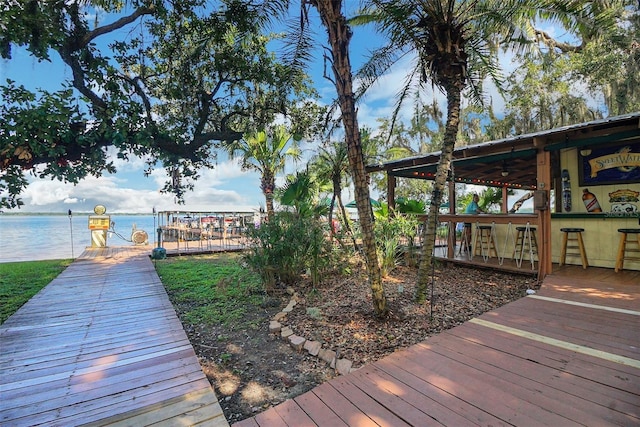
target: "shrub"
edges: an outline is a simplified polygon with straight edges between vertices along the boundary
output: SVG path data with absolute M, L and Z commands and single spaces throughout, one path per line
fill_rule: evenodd
M 244 257 L 248 265 L 260 275 L 267 291 L 272 291 L 278 282 L 289 286 L 300 280 L 304 272 L 309 274 L 315 287 L 319 284 L 323 273 L 332 268 L 334 259 L 333 246 L 327 237 L 320 220 L 314 217 L 301 216 L 291 212 L 277 212 L 273 218 L 257 227 L 250 227 L 247 233 L 250 243 L 250 249 L 246 253 Z
M 388 275 L 396 266 L 400 262 L 403 252 L 405 255 L 405 262 L 410 265 L 415 265 L 415 247 L 413 243 L 417 233 L 418 220 L 415 216 L 409 215 L 397 215 L 385 218 L 381 217 L 377 218 L 374 230 L 376 238 L 382 276 Z

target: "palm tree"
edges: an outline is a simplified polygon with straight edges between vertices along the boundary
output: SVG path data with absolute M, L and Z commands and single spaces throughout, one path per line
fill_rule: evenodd
M 362 234 L 364 253 L 372 295 L 372 300 L 377 317 L 386 317 L 388 310 L 384 289 L 382 285 L 380 268 L 377 256 L 375 238 L 373 227 L 373 219 L 367 175 L 365 169 L 361 135 L 358 124 L 356 109 L 356 100 L 354 95 L 352 70 L 349 53 L 349 45 L 352 33 L 343 12 L 343 0 L 309 0 L 302 2 L 304 14 L 308 5 L 316 8 L 328 37 L 331 65 L 333 72 L 333 82 L 336 88 L 344 131 L 351 173 L 354 184 L 355 197 Z
M 258 171 L 261 175 L 261 189 L 265 197 L 268 219 L 272 219 L 274 212 L 274 205 L 273 205 L 276 175 L 284 170 L 286 161 L 290 159 L 297 161 L 301 156 L 300 149 L 294 144 L 288 144 L 293 139 L 284 126 L 280 125 L 270 130 L 270 136 L 265 129 L 246 135 L 241 139 L 226 146 L 227 150 L 232 158 L 240 158 L 243 169 Z
M 355 190 L 355 196 L 361 228 L 365 258 L 375 312 L 378 317 L 386 317 L 388 310 L 381 279 L 380 268 L 377 257 L 367 173 L 366 175 L 361 138 L 356 113 L 352 71 L 349 55 L 349 48 L 352 32 L 343 13 L 343 0 L 301 0 L 301 19 L 288 27 L 293 30 L 288 33 L 285 58 L 290 70 L 295 71 L 301 69 L 312 59 L 311 52 L 315 43 L 311 40 L 308 17 L 312 7 L 318 11 L 322 24 L 327 32 L 329 45 L 326 49 L 325 59 L 329 62 L 333 71 L 333 78 L 328 77 L 336 87 L 350 166 Z M 287 15 L 292 2 L 288 0 L 274 0 L 260 3 L 265 26 L 272 19 Z
M 328 221 L 330 225 L 331 235 L 335 238 L 335 231 L 332 225 L 334 208 L 337 201 L 337 203 L 344 221 L 343 226 L 348 233 L 352 235 L 347 219 L 347 213 L 341 198 L 343 183 L 347 178 L 349 170 L 349 164 L 348 153 L 346 144 L 337 142 L 331 142 L 328 147 L 320 147 L 319 152 L 316 157 L 312 160 L 311 167 L 320 181 L 327 181 L 331 183 L 332 195 L 328 213 Z
M 281 205 L 293 208 L 295 213 L 298 217 L 307 218 L 311 217 L 316 218 L 326 214 L 328 209 L 325 205 L 317 203 L 320 189 L 319 183 L 314 175 L 307 169 L 287 176 L 286 182 L 280 191 L 279 198 Z
M 468 88 L 471 98 L 480 99 L 482 91 L 481 84 L 486 77 L 491 77 L 500 87 L 501 79 L 499 68 L 497 47 L 501 44 L 505 47 L 532 47 L 537 34 L 529 22 L 538 15 L 550 20 L 559 20 L 570 31 L 578 29 L 578 20 L 570 19 L 572 11 L 585 11 L 581 1 L 571 2 L 516 0 L 371 0 L 372 8 L 360 19 L 377 21 L 381 30 L 389 35 L 390 44 L 375 53 L 363 69 L 363 75 L 368 78 L 362 87 L 366 87 L 399 59 L 403 55 L 417 53 L 417 67 L 411 71 L 396 107 L 396 114 L 404 100 L 412 93 L 411 88 L 430 82 L 446 95 L 447 115 L 439 162 L 437 167 L 424 236 L 423 256 L 419 267 L 417 297 L 418 301 L 426 300 L 433 250 L 435 245 L 438 209 L 444 194 L 460 122 L 462 92 Z

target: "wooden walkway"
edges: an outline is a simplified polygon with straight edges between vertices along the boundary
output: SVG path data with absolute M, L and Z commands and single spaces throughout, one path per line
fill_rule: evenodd
M 147 425 L 185 426 L 189 425 L 228 426 L 216 397 L 200 366 L 193 350 L 149 258 L 150 247 L 89 249 L 60 275 L 5 322 L 0 328 L 0 425 L 6 426 Z
M 567 267 L 547 277 L 539 293 L 521 299 L 351 373 L 337 378 L 251 418 L 237 423 L 233 427 L 327 426 L 517 426 L 640 426 L 640 272 L 625 271 L 616 275 L 611 269 Z
M 640 426 L 640 272 L 603 269 L 566 266 L 549 276 L 536 294 L 514 302 L 351 373 L 336 379 L 233 426 L 472 426 L 476 425 L 555 426 Z M 228 426 L 222 411 L 148 257 L 149 247 L 90 249 L 0 327 L 0 425 L 14 426 L 183 425 Z

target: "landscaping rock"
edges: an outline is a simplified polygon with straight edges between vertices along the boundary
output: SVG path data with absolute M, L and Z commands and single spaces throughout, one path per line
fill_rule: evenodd
M 313 356 L 317 356 L 322 346 L 320 342 L 311 340 L 307 340 L 304 345 L 304 349 L 311 355 Z
M 282 328 L 280 333 L 282 338 L 286 339 L 290 336 L 293 335 L 293 332 L 290 327 L 286 326 Z
M 305 338 L 299 336 L 295 334 L 288 337 L 291 346 L 297 351 L 301 351 L 306 340 Z
M 296 301 L 295 300 L 291 300 L 287 306 L 282 310 L 284 313 L 288 313 L 292 311 L 294 306 L 296 305 Z
M 332 350 L 326 349 L 320 349 L 318 355 L 319 358 L 324 361 L 330 364 L 333 364 L 335 360 L 336 352 Z
M 281 331 L 282 326 L 280 322 L 276 321 L 270 321 L 269 326 L 269 332 L 272 333 L 277 333 Z
M 286 318 L 287 314 L 287 313 L 282 312 L 278 312 L 273 318 L 273 320 L 279 322 Z
M 351 369 L 353 362 L 347 359 L 341 358 L 336 361 L 335 366 L 336 371 L 341 375 L 345 375 L 349 373 Z

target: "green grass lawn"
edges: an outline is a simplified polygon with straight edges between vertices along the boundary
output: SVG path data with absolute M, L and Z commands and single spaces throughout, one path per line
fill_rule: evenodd
M 155 262 L 156 269 L 176 309 L 180 311 L 185 320 L 193 324 L 221 324 L 233 327 L 246 327 L 244 320 L 247 311 L 260 306 L 264 301 L 265 295 L 259 277 L 241 264 L 238 254 L 211 255 L 168 258 Z M 42 261 L 0 263 L 0 324 L 4 321 L 66 268 L 73 260 L 50 260 Z
M 63 260 L 53 260 L 22 262 L 0 263 L 0 323 L 2 323 L 32 297 L 36 294 L 64 270 L 72 261 L 70 258 Z
M 264 293 L 259 276 L 241 264 L 240 256 L 236 254 L 218 254 L 211 255 L 180 257 L 172 257 L 155 262 L 158 274 L 174 306 L 184 320 L 195 325 L 215 325 L 220 324 L 235 328 L 244 326 L 246 313 L 263 303 Z

